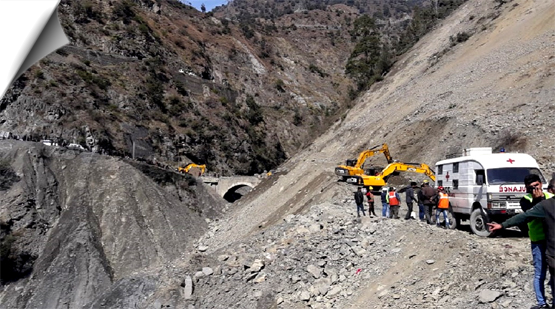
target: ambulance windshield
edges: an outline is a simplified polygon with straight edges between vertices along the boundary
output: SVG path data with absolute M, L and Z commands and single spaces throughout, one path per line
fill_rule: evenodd
M 532 168 L 523 167 L 519 168 L 507 168 L 487 169 L 487 180 L 488 184 L 492 185 L 509 184 L 515 183 L 522 184 L 524 183 L 524 179 L 527 175 L 532 174 L 536 174 L 540 176 L 542 183 L 546 183 L 544 178 L 541 173 L 537 168 Z

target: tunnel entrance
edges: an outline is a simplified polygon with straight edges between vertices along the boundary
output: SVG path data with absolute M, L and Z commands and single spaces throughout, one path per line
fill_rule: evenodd
M 231 203 L 233 203 L 238 200 L 242 198 L 242 197 L 253 189 L 253 188 L 247 185 L 241 184 L 242 185 L 237 185 L 233 187 L 232 187 L 224 194 L 223 198 L 227 201 Z

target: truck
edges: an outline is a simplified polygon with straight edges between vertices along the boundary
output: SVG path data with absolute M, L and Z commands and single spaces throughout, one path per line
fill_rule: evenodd
M 394 175 L 398 175 L 402 172 L 411 172 L 423 174 L 429 177 L 432 181 L 436 181 L 435 173 L 429 166 L 423 163 L 413 163 L 393 162 L 388 165 L 382 170 L 372 175 L 367 175 L 365 174 L 347 177 L 346 181 L 353 184 L 357 185 L 361 185 L 365 187 L 372 187 L 376 190 L 379 191 L 381 187 L 386 185 L 389 177 Z
M 453 228 L 460 225 L 461 220 L 469 220 L 471 230 L 474 234 L 485 237 L 491 235 L 486 224 L 494 221 L 499 223 L 521 212 L 519 200 L 527 193 L 523 182 L 526 175 L 537 174 L 545 185 L 545 180 L 535 159 L 530 155 L 523 153 L 509 153 L 503 152 L 493 154 L 492 147 L 465 148 L 461 156 L 438 161 L 436 165 L 436 180 L 435 185 L 444 187 L 449 196 L 450 204 L 449 216 L 453 218 L 451 226 Z
M 362 175 L 366 172 L 362 168 L 367 158 L 379 153 L 383 153 L 386 158 L 388 164 L 393 163 L 394 161 L 389 152 L 388 144 L 384 143 L 380 149 L 375 149 L 380 146 L 377 145 L 367 150 L 362 151 L 359 155 L 357 159 L 347 159 L 345 165 L 340 165 L 335 168 L 335 175 L 342 177 L 342 180 L 347 181 L 351 175 L 352 176 Z

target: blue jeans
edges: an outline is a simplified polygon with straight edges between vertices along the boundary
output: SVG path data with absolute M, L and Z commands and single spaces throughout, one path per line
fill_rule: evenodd
M 448 216 L 447 209 L 443 209 L 437 208 L 436 211 L 436 225 L 439 226 L 440 226 L 440 222 L 439 219 L 440 213 L 443 213 L 446 228 L 449 228 L 449 221 Z
M 362 203 L 361 204 L 357 204 L 357 216 L 360 217 L 360 211 L 362 211 L 364 217 L 365 215 L 366 217 L 364 207 Z
M 422 203 L 418 203 L 419 211 L 419 218 L 420 220 L 424 220 L 425 218 L 425 209 L 423 204 Z
M 387 203 L 382 203 L 382 216 L 385 217 L 389 217 L 389 204 Z
M 544 282 L 546 278 L 547 267 L 547 263 L 545 257 L 545 252 L 546 246 L 545 242 L 531 242 L 531 248 L 534 266 L 534 275 L 533 284 L 536 296 L 537 301 L 539 306 L 546 304 L 545 297 L 545 287 Z

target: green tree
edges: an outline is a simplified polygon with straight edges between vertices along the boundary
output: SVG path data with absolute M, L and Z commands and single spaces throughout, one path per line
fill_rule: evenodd
M 357 42 L 348 60 L 346 67 L 346 74 L 355 80 L 359 91 L 364 90 L 374 82 L 380 79 L 383 73 L 388 71 L 393 61 L 392 61 L 388 46 L 382 42 L 374 20 L 369 15 L 361 15 L 355 22 L 351 34 L 352 40 Z

